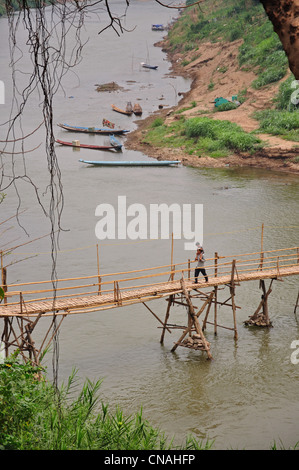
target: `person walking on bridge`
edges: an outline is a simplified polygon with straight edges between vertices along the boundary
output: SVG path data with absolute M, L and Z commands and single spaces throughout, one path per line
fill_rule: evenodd
M 204 267 L 205 262 L 204 251 L 203 247 L 197 241 L 196 245 L 197 247 L 196 258 L 195 256 L 195 261 L 197 261 L 197 266 L 196 266 L 194 275 L 195 279 L 195 283 L 198 283 L 198 279 L 199 273 L 202 273 L 205 278 L 206 282 L 208 282 L 208 277 L 206 271 Z

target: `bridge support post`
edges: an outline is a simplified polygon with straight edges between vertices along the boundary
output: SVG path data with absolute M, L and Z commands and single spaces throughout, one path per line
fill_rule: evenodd
M 236 317 L 236 313 L 235 294 L 235 280 L 236 264 L 235 260 L 233 260 L 232 265 L 231 280 L 230 287 L 230 291 L 232 306 L 233 313 L 234 329 L 234 339 L 237 340 L 238 338 L 237 328 Z
M 164 338 L 165 334 L 166 326 L 170 313 L 171 304 L 172 304 L 174 295 L 170 295 L 168 301 L 166 313 L 164 322 L 163 327 L 162 334 L 161 332 L 160 344 L 164 344 Z
M 182 342 L 186 335 L 189 334 L 189 339 L 190 345 L 188 346 L 188 339 L 187 341 L 186 346 L 194 349 L 200 349 L 206 351 L 208 359 L 213 359 L 210 350 L 210 346 L 203 333 L 202 329 L 198 320 L 198 317 L 202 312 L 206 306 L 206 305 L 210 304 L 210 297 L 206 300 L 203 306 L 197 314 L 196 314 L 188 292 L 185 283 L 184 278 L 182 278 L 181 281 L 182 290 L 188 305 L 188 327 L 184 331 L 180 338 L 174 345 L 171 351 L 174 352 L 179 345 L 186 345 L 182 343 Z M 191 333 L 193 327 L 196 333 L 194 340 L 191 337 Z M 196 344 L 201 345 L 195 347 L 195 343 Z M 210 295 L 213 296 L 214 292 Z M 190 344 L 192 339 L 192 345 Z
M 273 278 L 267 291 L 264 280 L 260 280 L 260 287 L 263 292 L 260 303 L 258 307 L 252 316 L 247 320 L 243 323 L 247 326 L 272 327 L 272 324 L 269 317 L 268 306 L 268 298 L 272 290 L 271 286 L 272 288 Z

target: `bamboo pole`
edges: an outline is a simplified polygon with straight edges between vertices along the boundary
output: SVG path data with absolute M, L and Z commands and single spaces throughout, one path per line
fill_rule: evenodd
M 235 272 L 235 260 L 233 260 L 232 265 L 231 281 L 230 285 L 230 289 L 232 305 L 233 314 L 234 330 L 234 339 L 236 340 L 238 339 L 237 328 L 236 317 L 236 313 L 235 298 L 234 300 L 235 294 L 235 282 L 234 278 Z
M 151 308 L 147 306 L 145 302 L 142 302 L 144 306 L 148 309 L 157 320 L 164 326 L 164 324 L 160 318 L 150 309 Z M 165 325 L 165 327 L 170 334 L 171 332 Z
M 215 302 L 214 307 L 214 334 L 216 337 L 217 333 L 217 306 L 218 292 L 218 288 L 219 287 L 215 286 L 214 291 Z M 218 275 L 218 252 L 215 252 L 215 258 L 214 265 L 215 263 L 214 273 L 215 279 Z
M 168 301 L 166 313 L 164 321 L 162 333 L 161 332 L 160 344 L 164 344 L 164 340 L 166 325 L 167 324 L 170 313 L 170 310 L 171 306 L 174 296 L 172 295 L 170 295 L 168 299 Z
M 260 268 L 262 271 L 263 267 L 263 261 L 264 257 L 263 250 L 263 245 L 264 229 L 264 224 L 262 224 L 261 239 L 261 245 L 260 262 Z
M 213 299 L 214 293 L 214 291 L 212 291 L 209 297 L 208 301 L 208 305 L 205 317 L 203 323 L 202 330 L 204 331 L 206 328 L 207 319 L 209 314 Z M 215 303 L 216 305 L 216 302 Z
M 101 279 L 100 275 L 99 258 L 99 249 L 98 244 L 96 245 L 97 249 L 97 265 L 98 281 L 98 293 L 100 296 L 101 292 Z
M 173 258 L 174 252 L 173 254 L 174 244 L 173 233 L 172 231 L 171 247 L 171 277 L 170 277 L 173 282 L 174 278 L 174 274 L 175 268 L 173 264 Z
M 268 297 L 269 295 L 272 291 L 271 286 L 270 287 L 268 291 L 269 292 L 266 292 L 265 281 L 263 280 L 261 280 L 261 285 L 263 292 L 263 313 L 265 318 L 266 324 L 268 327 L 270 324 L 270 322 L 268 308 Z M 272 285 L 273 280 L 272 279 L 271 285 Z
M 294 314 L 296 314 L 296 312 L 299 302 L 299 290 L 298 293 L 297 298 L 294 310 Z

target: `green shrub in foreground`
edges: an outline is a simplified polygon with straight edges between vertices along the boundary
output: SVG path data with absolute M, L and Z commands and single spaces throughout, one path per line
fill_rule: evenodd
M 0 448 L 14 450 L 153 450 L 176 449 L 209 449 L 212 444 L 207 441 L 203 444 L 188 436 L 185 443 L 182 447 L 172 446 L 172 441 L 167 445 L 167 438 L 159 430 L 152 427 L 142 416 L 142 410 L 134 416 L 125 416 L 118 407 L 114 413 L 109 412 L 108 406 L 99 401 L 98 393 L 101 382 L 93 383 L 87 380 L 79 391 L 78 380 L 75 373 L 71 375 L 67 383 L 57 390 L 49 383 L 44 380 L 38 380 L 38 375 L 40 371 L 29 364 L 25 365 L 12 358 L 0 365 Z

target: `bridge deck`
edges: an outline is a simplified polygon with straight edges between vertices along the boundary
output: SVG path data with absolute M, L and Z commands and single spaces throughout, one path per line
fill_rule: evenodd
M 40 301 L 31 300 L 24 303 L 4 304 L 0 305 L 0 317 L 17 316 L 37 316 L 41 314 L 49 314 L 54 311 L 61 314 L 82 313 L 90 309 L 101 310 L 159 298 L 182 291 L 180 280 L 173 280 L 150 285 L 139 288 L 133 288 L 120 290 L 116 299 L 115 292 L 89 295 L 89 296 L 72 296 L 63 299 L 59 298 L 54 300 Z M 281 267 L 278 272 L 277 269 L 259 270 L 252 272 L 235 275 L 234 282 L 240 282 L 278 278 L 295 275 L 299 275 L 299 264 L 293 266 Z M 210 277 L 207 283 L 201 280 L 196 284 L 191 280 L 185 279 L 185 283 L 187 290 L 191 290 L 195 288 L 201 288 L 212 287 L 230 284 L 231 280 L 231 275 L 225 275 L 217 277 Z

